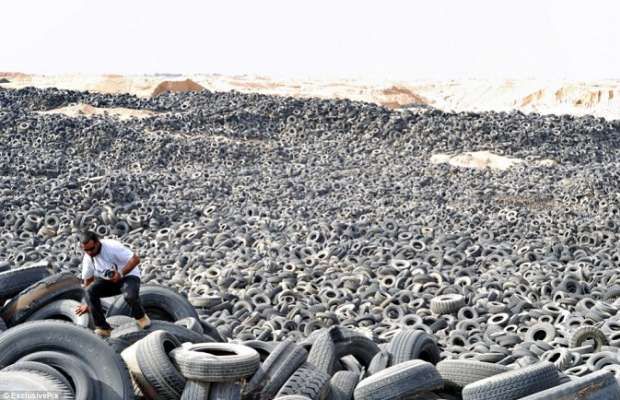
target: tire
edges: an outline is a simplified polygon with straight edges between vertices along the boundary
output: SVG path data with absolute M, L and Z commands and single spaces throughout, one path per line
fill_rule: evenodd
M 208 399 L 210 388 L 210 384 L 196 381 L 188 380 L 186 384 L 180 400 L 201 400 Z
M 197 343 L 212 342 L 211 338 L 170 322 L 153 320 L 150 327 L 141 330 L 134 321 L 121 326 L 113 330 L 108 342 L 119 353 L 129 346 L 153 332 L 157 330 L 162 330 L 172 334 L 182 343 L 186 342 Z
M 136 354 L 138 365 L 144 377 L 155 390 L 158 394 L 157 398 L 164 400 L 178 400 L 183 393 L 186 381 L 173 364 L 168 355 L 173 350 L 181 345 L 174 335 L 164 331 L 155 331 L 143 339 L 136 343 Z
M 526 341 L 534 342 L 541 340 L 547 342 L 551 342 L 556 336 L 556 328 L 552 325 L 548 323 L 538 323 L 529 328 L 526 335 Z
M 45 278 L 31 285 L 23 290 L 0 309 L 0 315 L 8 325 L 10 327 L 25 321 L 32 314 L 44 306 L 56 300 L 63 299 L 72 299 L 77 301 L 81 301 L 84 295 L 84 291 L 78 278 L 70 273 L 60 273 Z
M 42 351 L 29 354 L 19 360 L 22 361 L 35 361 L 43 363 L 56 369 L 68 377 L 75 394 L 75 400 L 85 400 L 100 399 L 96 393 L 100 390 L 98 381 L 94 381 L 87 373 L 87 365 L 81 360 L 76 357 L 55 351 Z
M 396 365 L 379 372 L 372 376 L 361 381 L 354 390 L 354 400 L 395 400 L 407 398 L 422 393 L 440 389 L 444 386 L 440 375 L 431 363 L 421 360 L 410 360 Z
M 390 342 L 390 351 L 392 354 L 392 361 L 390 366 L 394 366 L 406 361 L 418 359 L 429 362 L 436 365 L 440 359 L 440 352 L 434 338 L 424 331 L 411 329 L 407 329 L 398 333 Z
M 147 314 L 152 320 L 162 320 L 170 322 L 174 322 L 188 317 L 192 317 L 198 320 L 199 316 L 193 306 L 182 296 L 173 290 L 162 286 L 144 285 L 140 287 L 140 301 Z M 119 296 L 108 309 L 107 317 L 118 315 L 130 315 L 130 309 L 123 296 Z
M 439 315 L 450 314 L 458 312 L 465 304 L 465 299 L 463 295 L 457 294 L 444 294 L 431 299 L 430 305 L 431 311 L 435 314 Z
M 51 319 L 63 320 L 87 328 L 92 325 L 90 319 L 90 314 L 88 313 L 78 316 L 76 315 L 74 311 L 77 306 L 81 304 L 77 301 L 69 299 L 62 299 L 60 300 L 56 300 L 46 305 L 35 312 L 27 318 L 27 321 L 31 321 Z
M 272 399 L 286 382 L 291 375 L 306 361 L 308 354 L 305 349 L 291 341 L 287 340 L 279 343 L 258 369 L 243 389 L 244 398 L 254 400 L 265 400 Z
M 367 375 L 370 376 L 375 374 L 389 367 L 391 360 L 391 352 L 383 350 L 378 353 L 373 358 L 367 370 Z
M 602 346 L 608 345 L 608 340 L 604 333 L 599 329 L 592 326 L 583 326 L 574 331 L 570 338 L 569 345 L 570 348 L 574 348 L 581 347 L 586 341 L 591 340 L 595 342 L 595 347 L 592 352 L 594 353 L 600 351 Z
M 254 374 L 257 370 L 260 363 L 260 359 L 258 353 L 250 347 L 238 344 L 226 343 L 201 343 L 177 348 L 170 353 L 173 362 L 186 379 L 191 379 L 202 382 L 228 382 L 240 380 Z M 224 355 L 221 353 L 229 353 Z
M 117 315 L 115 316 L 107 317 L 106 320 L 112 329 L 115 329 L 121 326 L 135 321 L 134 319 L 128 316 L 122 315 Z
M 470 384 L 492 376 L 510 371 L 510 368 L 502 365 L 471 360 L 445 360 L 438 363 L 436 367 L 443 380 L 446 387 L 458 388 L 461 389 Z
M 156 391 L 146 379 L 140 368 L 137 358 L 137 343 L 129 346 L 120 353 L 120 354 L 126 365 L 129 371 L 134 391 L 137 395 L 149 399 L 156 399 L 157 395 Z
M 60 400 L 73 400 L 74 398 L 69 389 L 52 376 L 28 371 L 0 371 L 0 393 L 38 392 L 59 394 L 56 398 Z
M 21 360 L 1 370 L 5 372 L 9 371 L 24 372 L 32 372 L 37 374 L 51 376 L 56 380 L 62 383 L 62 386 L 66 388 L 68 394 L 70 394 L 73 398 L 74 393 L 69 380 L 60 372 L 54 368 L 43 363 L 35 361 L 23 361 Z
M 204 333 L 202 325 L 198 319 L 192 317 L 189 317 L 173 322 L 177 325 L 182 326 L 188 329 L 198 333 L 203 334 Z
M 601 370 L 548 389 L 523 398 L 522 400 L 616 400 L 620 400 L 620 387 L 613 374 L 609 371 Z
M 539 363 L 477 381 L 464 387 L 462 394 L 463 400 L 490 400 L 494 399 L 515 400 L 557 385 L 559 382 L 558 370 L 553 364 L 546 362 Z
M 330 380 L 329 384 L 330 388 L 328 400 L 352 400 L 353 398 L 354 391 L 359 381 L 360 375 L 354 372 L 346 371 L 337 371 Z
M 241 400 L 241 385 L 237 383 L 225 382 L 211 384 L 208 400 Z
M 336 352 L 336 346 L 331 337 L 330 330 L 323 330 L 316 338 L 313 343 L 308 354 L 307 362 L 315 367 L 319 371 L 326 373 L 330 378 L 333 373 L 337 359 Z
M 284 396 L 283 396 L 275 398 L 275 400 L 312 400 L 311 398 L 303 395 L 286 395 Z
M 380 350 L 377 344 L 369 338 L 352 329 L 336 326 L 337 327 L 330 328 L 329 331 L 331 337 L 336 346 L 336 356 L 338 360 L 348 355 L 354 356 L 363 367 L 368 368 L 373 358 Z
M 227 340 L 223 338 L 217 328 L 204 319 L 199 320 L 202 326 L 203 332 L 205 334 L 211 337 L 217 342 L 225 343 L 228 341 Z
M 267 359 L 273 350 L 278 346 L 280 342 L 276 342 L 274 341 L 270 342 L 266 342 L 257 340 L 251 340 L 240 343 L 244 345 L 252 348 L 258 352 L 260 357 L 260 361 L 263 362 Z
M 31 267 L 26 267 L 14 269 L 0 273 L 0 298 L 11 298 L 33 284 L 49 276 L 50 272 L 46 266 L 35 266 Z
M 96 393 L 102 400 L 125 400 L 134 398 L 130 377 L 123 361 L 103 340 L 89 330 L 64 321 L 44 320 L 23 323 L 4 332 L 0 337 L 0 369 L 16 362 L 21 358 L 33 352 L 50 350 L 59 351 L 77 358 L 88 366 L 88 373 L 91 379 L 101 382 L 100 390 Z
M 319 400 L 325 397 L 329 388 L 329 376 L 323 372 L 316 370 L 310 363 L 305 363 L 294 372 L 277 394 L 276 398 L 289 395 L 300 395 L 305 396 L 312 400 Z

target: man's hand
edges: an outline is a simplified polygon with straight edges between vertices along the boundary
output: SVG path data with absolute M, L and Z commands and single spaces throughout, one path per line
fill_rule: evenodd
M 120 274 L 118 271 L 114 271 L 114 274 L 112 278 L 111 277 L 111 281 L 115 283 L 116 284 L 120 283 L 121 279 L 121 275 Z
M 89 309 L 88 305 L 84 304 L 81 304 L 77 306 L 74 311 L 77 316 L 80 316 L 88 312 L 89 310 Z

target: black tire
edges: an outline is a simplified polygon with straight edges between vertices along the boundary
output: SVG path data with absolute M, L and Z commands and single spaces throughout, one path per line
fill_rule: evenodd
M 458 312 L 465 304 L 465 299 L 463 295 L 459 294 L 444 294 L 431 299 L 430 306 L 432 312 L 438 315 L 450 314 Z
M 260 361 L 263 362 L 267 359 L 273 350 L 278 346 L 280 342 L 273 341 L 271 342 L 266 342 L 258 340 L 248 340 L 250 341 L 245 341 L 240 344 L 250 347 L 254 349 L 258 352 L 260 357 Z
M 177 325 L 183 326 L 184 327 L 195 332 L 202 334 L 204 333 L 202 325 L 198 319 L 192 317 L 189 317 L 173 322 Z
M 216 342 L 220 342 L 224 343 L 228 341 L 227 340 L 223 338 L 217 328 L 204 319 L 199 320 L 202 326 L 203 332 L 204 334 L 209 336 L 213 338 Z
M 152 319 L 173 322 L 189 317 L 200 319 L 196 311 L 186 298 L 180 295 L 172 289 L 160 286 L 144 285 L 140 289 L 140 301 L 147 314 Z M 118 315 L 130 315 L 130 309 L 123 296 L 119 296 L 109 308 L 107 313 L 107 317 Z
M 210 384 L 191 380 L 187 380 L 183 393 L 180 400 L 201 400 L 208 399 L 209 395 L 210 388 Z
M 41 362 L 35 361 L 25 361 L 21 360 L 1 370 L 5 372 L 10 371 L 32 372 L 38 374 L 50 376 L 56 380 L 62 383 L 63 387 L 65 387 L 69 395 L 74 396 L 74 392 L 70 382 L 63 374 L 54 368 L 45 364 Z
M 150 327 L 141 330 L 134 321 L 121 326 L 113 330 L 111 336 L 107 342 L 119 353 L 129 346 L 153 332 L 157 330 L 162 330 L 172 334 L 182 343 L 186 342 L 197 343 L 212 342 L 211 338 L 170 322 L 165 321 L 153 320 Z
M 244 398 L 255 400 L 267 400 L 273 398 L 288 379 L 307 358 L 308 354 L 305 349 L 291 341 L 287 340 L 279 343 L 258 369 L 243 389 Z
M 100 338 L 89 330 L 64 321 L 45 320 L 24 323 L 14 327 L 0 335 L 0 368 L 4 368 L 30 353 L 38 351 L 59 351 L 75 357 L 85 363 L 88 367 L 89 377 L 102 383 L 98 393 L 100 399 L 109 400 L 125 400 L 134 398 L 130 377 L 122 359 Z
M 208 400 L 241 400 L 241 385 L 237 383 L 225 382 L 221 382 L 212 384 L 210 390 Z
M 68 321 L 80 326 L 88 328 L 92 325 L 90 318 L 90 313 L 87 313 L 80 316 L 76 315 L 74 311 L 77 306 L 81 304 L 81 303 L 75 300 L 67 299 L 63 299 L 59 300 L 56 300 L 46 305 L 39 309 L 27 318 L 27 321 L 34 321 L 39 320 L 54 319 Z
M 348 371 L 337 371 L 329 381 L 330 388 L 328 400 L 352 400 L 353 398 L 354 391 L 359 381 L 360 375 L 354 372 Z
M 367 375 L 370 376 L 379 372 L 389 367 L 391 360 L 391 356 L 392 358 L 390 351 L 382 350 L 375 355 L 372 360 L 367 370 Z
M 128 316 L 122 315 L 118 315 L 114 316 L 108 317 L 105 319 L 112 329 L 115 329 L 121 326 L 135 321 L 134 319 Z
M 308 354 L 307 362 L 315 367 L 319 371 L 323 372 L 331 377 L 333 373 L 337 359 L 336 352 L 336 346 L 331 337 L 330 330 L 323 330 L 316 338 L 313 343 Z
M 600 370 L 568 382 L 559 385 L 523 398 L 521 400 L 620 400 L 620 387 L 614 376 L 610 371 Z
M 28 371 L 0 371 L 0 393 L 4 393 L 37 392 L 58 394 L 59 400 L 73 400 L 73 396 L 68 388 L 52 376 Z
M 323 372 L 316 370 L 311 364 L 305 363 L 299 368 L 298 368 L 279 391 L 276 398 L 289 395 L 300 395 L 305 396 L 312 400 L 318 400 L 322 399 L 327 395 L 329 388 L 329 376 Z
M 391 339 L 390 346 L 390 351 L 392 355 L 391 366 L 397 365 L 406 361 L 419 359 L 436 365 L 440 359 L 440 351 L 434 338 L 424 331 L 412 329 L 407 329 L 400 332 Z
M 138 343 L 136 343 L 123 350 L 120 354 L 128 369 L 132 380 L 132 385 L 137 397 L 140 398 L 144 397 L 147 399 L 157 399 L 157 394 L 155 388 L 148 382 L 141 370 L 137 358 L 137 349 Z
M 579 328 L 575 330 L 571 336 L 569 343 L 569 347 L 572 348 L 580 347 L 587 341 L 593 341 L 595 345 L 592 352 L 595 353 L 600 351 L 602 346 L 608 345 L 608 341 L 606 336 L 602 331 L 595 327 L 586 325 Z
M 202 382 L 228 382 L 240 380 L 253 375 L 258 369 L 260 362 L 259 354 L 250 347 L 238 344 L 226 343 L 200 343 L 177 348 L 170 353 L 173 362 L 186 379 L 190 379 Z
M 144 377 L 156 391 L 159 399 L 166 400 L 178 400 L 183 393 L 186 381 L 176 368 L 170 359 L 168 354 L 181 345 L 174 335 L 164 331 L 155 331 L 139 341 L 136 345 L 136 353 L 138 365 Z
M 78 278 L 70 273 L 60 273 L 45 278 L 31 285 L 22 291 L 3 306 L 0 310 L 0 315 L 8 325 L 10 327 L 25 321 L 31 315 L 36 311 L 48 304 L 56 300 L 65 299 L 72 299 L 77 301 L 81 301 L 84 295 L 84 291 Z
M 461 389 L 467 385 L 492 376 L 510 371 L 510 368 L 502 365 L 471 360 L 462 360 L 444 360 L 438 363 L 436 367 L 446 386 L 447 387 L 457 388 Z
M 329 332 L 332 339 L 336 346 L 336 355 L 337 359 L 350 355 L 354 356 L 363 367 L 368 368 L 373 358 L 380 350 L 377 344 L 369 338 L 351 329 L 337 326 L 329 329 Z
M 558 370 L 553 364 L 546 362 L 539 363 L 477 381 L 464 387 L 462 394 L 463 400 L 493 400 L 497 399 L 508 400 L 515 400 L 557 385 L 559 382 Z
M 34 266 L 32 267 L 26 267 L 9 270 L 4 272 L 0 272 L 0 297 L 5 299 L 14 297 L 17 294 L 31 285 L 49 276 L 50 272 L 46 266 Z
M 35 361 L 43 363 L 56 369 L 68 377 L 75 394 L 75 400 L 87 400 L 100 399 L 96 393 L 100 390 L 98 381 L 94 381 L 87 373 L 87 365 L 81 360 L 76 357 L 55 351 L 43 351 L 29 354 L 19 360 L 22 361 Z
M 440 375 L 432 364 L 422 360 L 410 360 L 388 368 L 361 381 L 357 386 L 354 392 L 354 396 L 355 400 L 395 400 L 407 398 L 422 393 L 440 389 L 444 386 Z

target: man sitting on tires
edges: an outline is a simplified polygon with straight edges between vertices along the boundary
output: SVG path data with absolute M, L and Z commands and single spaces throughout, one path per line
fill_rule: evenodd
M 84 231 L 79 233 L 79 239 L 81 247 L 85 254 L 82 263 L 82 277 L 86 291 L 86 303 L 77 307 L 75 311 L 78 316 L 90 311 L 95 327 L 95 333 L 103 337 L 109 337 L 112 329 L 106 320 L 101 303 L 101 298 L 123 294 L 125 300 L 130 308 L 132 317 L 136 320 L 139 327 L 143 329 L 150 326 L 150 321 L 141 304 L 139 296 L 140 280 L 140 270 L 137 266 L 141 260 L 131 250 L 116 240 L 106 239 L 99 239 L 98 235 L 91 231 Z

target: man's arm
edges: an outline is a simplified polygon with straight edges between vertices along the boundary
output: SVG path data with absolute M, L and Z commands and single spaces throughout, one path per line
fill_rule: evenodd
M 136 254 L 134 254 L 129 260 L 126 265 L 122 268 L 121 272 L 123 276 L 127 276 L 140 262 L 140 257 Z
M 83 286 L 85 289 L 89 287 L 94 281 L 95 280 L 94 276 L 90 276 L 92 277 L 85 278 L 83 281 Z

